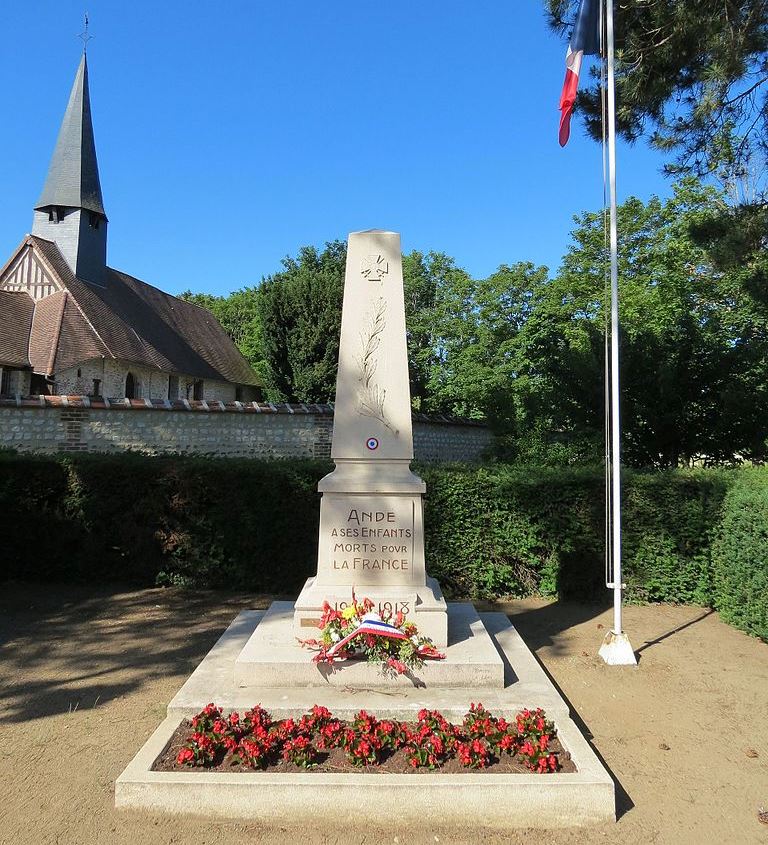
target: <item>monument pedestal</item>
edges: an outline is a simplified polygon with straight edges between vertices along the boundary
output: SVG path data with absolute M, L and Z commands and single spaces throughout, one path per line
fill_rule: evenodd
M 447 606 L 437 581 L 426 574 L 423 539 L 423 502 L 424 482 L 410 471 L 408 460 L 382 460 L 376 463 L 338 459 L 336 469 L 318 483 L 321 495 L 317 575 L 308 579 L 295 604 L 294 629 L 296 637 L 307 639 L 316 630 L 326 601 L 335 609 L 342 610 L 352 603 L 353 591 L 357 599 L 370 598 L 381 617 L 400 612 L 416 625 L 420 635 L 429 637 L 439 649 L 448 644 Z
M 235 661 L 235 685 L 240 688 L 285 687 L 359 687 L 367 689 L 387 689 L 409 687 L 436 689 L 469 688 L 479 690 L 504 689 L 504 665 L 483 622 L 471 604 L 452 604 L 450 615 L 443 600 L 442 611 L 431 616 L 448 621 L 448 637 L 444 660 L 426 660 L 421 668 L 405 674 L 384 673 L 381 666 L 354 659 L 339 661 L 336 665 L 316 664 L 311 661 L 312 649 L 300 647 L 295 632 L 293 602 L 273 602 Z M 423 624 L 426 632 L 429 622 L 416 615 L 420 630 Z
M 426 585 L 417 587 L 401 586 L 378 587 L 368 586 L 359 586 L 354 589 L 357 599 L 370 598 L 374 603 L 374 610 L 382 616 L 388 612 L 395 614 L 400 611 L 416 625 L 420 635 L 430 638 L 437 648 L 445 648 L 448 643 L 448 624 L 447 605 L 437 581 L 427 575 Z M 293 624 L 293 635 L 299 639 L 309 639 L 316 636 L 324 602 L 328 601 L 331 606 L 340 610 L 353 602 L 349 588 L 328 587 L 316 583 L 316 576 L 307 580 L 296 602 Z
M 441 826 L 483 829 L 546 828 L 605 823 L 616 820 L 614 782 L 570 716 L 567 705 L 505 615 L 497 613 L 476 614 L 471 605 L 449 605 L 449 644 L 446 662 L 429 663 L 424 669 L 442 673 L 442 680 L 419 685 L 401 678 L 393 689 L 391 684 L 372 686 L 370 675 L 358 676 L 359 669 L 379 669 L 346 661 L 329 677 L 323 676 L 305 649 L 280 642 L 279 630 L 292 631 L 292 603 L 274 603 L 269 611 L 245 611 L 238 616 L 168 705 L 168 716 L 115 781 L 115 806 L 163 812 L 255 821 L 265 825 L 295 826 L 299 840 L 305 827 L 322 825 L 335 832 L 343 825 L 359 830 L 389 818 L 396 806 L 398 823 L 426 834 Z M 542 706 L 556 726 L 560 742 L 578 771 L 546 774 L 486 774 L 469 769 L 453 776 L 442 772 L 413 774 L 321 773 L 208 772 L 204 770 L 160 771 L 152 769 L 184 717 L 191 717 L 212 701 L 228 712 L 244 712 L 259 703 L 276 719 L 299 718 L 317 704 L 328 707 L 337 718 L 352 720 L 362 708 L 378 717 L 414 722 L 423 708 L 439 710 L 451 722 L 460 724 L 471 703 L 479 700 L 493 713 L 512 721 L 521 709 Z M 278 662 L 279 654 L 264 653 L 263 648 L 292 649 L 291 660 Z

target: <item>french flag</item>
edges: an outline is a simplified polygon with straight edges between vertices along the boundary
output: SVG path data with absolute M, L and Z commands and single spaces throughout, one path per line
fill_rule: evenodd
M 394 639 L 408 639 L 407 635 L 394 626 L 382 621 L 382 620 L 373 614 L 367 614 L 363 619 L 357 629 L 336 643 L 328 650 L 327 654 L 330 658 L 354 638 L 362 634 L 367 634 L 386 637 Z
M 566 73 L 559 106 L 561 113 L 559 131 L 559 146 L 565 146 L 570 136 L 570 120 L 576 97 L 583 55 L 597 55 L 600 50 L 599 28 L 600 18 L 600 0 L 581 0 L 566 56 Z

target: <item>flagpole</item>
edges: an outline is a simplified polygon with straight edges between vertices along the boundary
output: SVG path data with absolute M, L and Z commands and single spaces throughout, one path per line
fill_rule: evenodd
M 636 665 L 637 661 L 628 638 L 622 627 L 622 571 L 621 548 L 621 487 L 619 335 L 618 290 L 618 240 L 616 178 L 615 87 L 614 64 L 614 15 L 613 0 L 606 0 L 607 106 L 609 192 L 610 214 L 610 282 L 611 295 L 610 312 L 610 371 L 611 377 L 609 431 L 611 469 L 610 473 L 611 483 L 610 497 L 611 528 L 609 553 L 611 562 L 613 594 L 613 628 L 607 635 L 598 653 L 608 665 Z

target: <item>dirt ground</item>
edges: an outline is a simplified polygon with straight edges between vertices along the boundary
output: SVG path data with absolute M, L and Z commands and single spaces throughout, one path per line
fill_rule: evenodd
M 715 613 L 696 607 L 651 606 L 626 608 L 625 627 L 640 658 L 639 667 L 606 667 L 595 654 L 612 617 L 601 607 L 526 599 L 493 607 L 507 612 L 571 706 L 577 721 L 616 781 L 618 822 L 596 828 L 492 834 L 478 829 L 438 829 L 416 835 L 398 823 L 396 811 L 377 828 L 350 830 L 272 829 L 253 824 L 161 816 L 114 809 L 114 780 L 164 716 L 166 704 L 235 615 L 246 607 L 266 607 L 270 597 L 180 593 L 174 591 L 102 592 L 48 586 L 4 585 L 0 599 L 0 842 L 21 845 L 125 843 L 132 845 L 283 843 L 460 843 L 687 843 L 768 843 L 768 826 L 758 823 L 757 808 L 768 805 L 768 646 L 721 623 Z

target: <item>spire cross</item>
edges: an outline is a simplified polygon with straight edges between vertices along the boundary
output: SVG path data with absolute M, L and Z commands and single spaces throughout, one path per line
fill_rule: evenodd
M 87 51 L 87 44 L 94 36 L 89 35 L 89 19 L 87 11 L 84 16 L 84 29 L 77 37 L 81 39 L 83 43 L 83 52 L 86 53 Z

